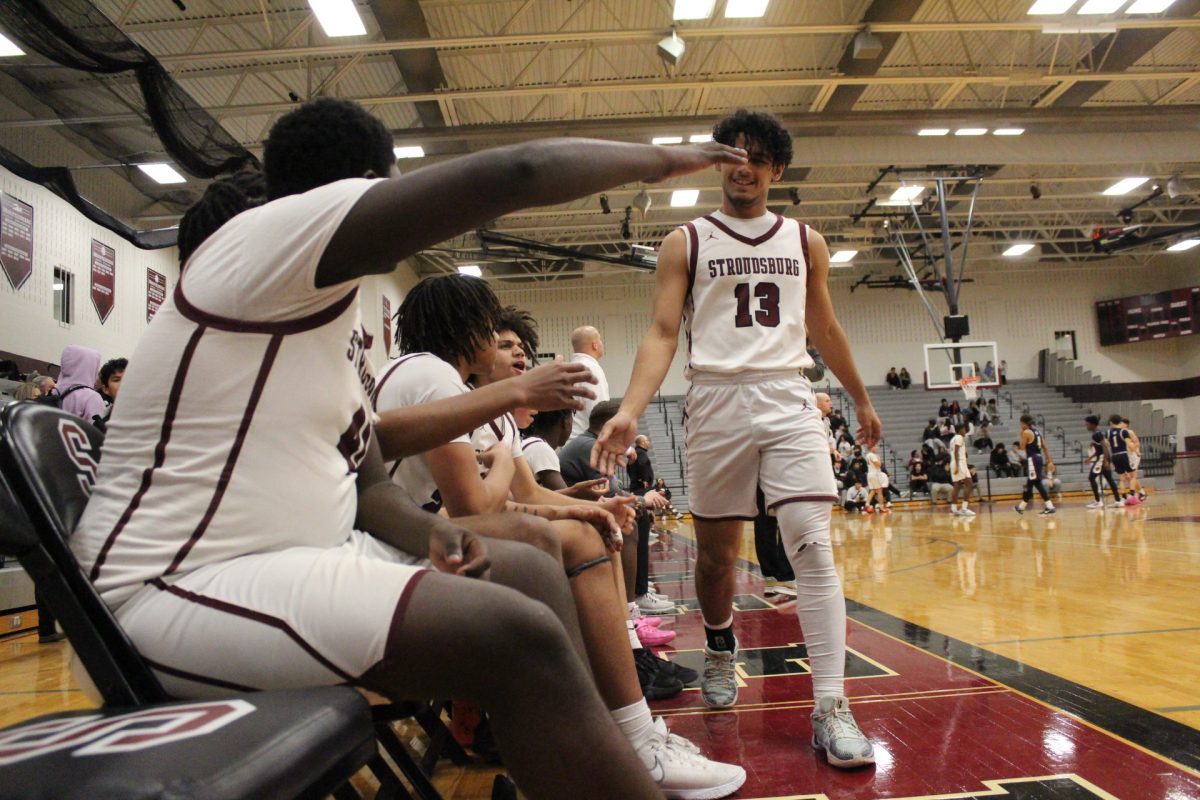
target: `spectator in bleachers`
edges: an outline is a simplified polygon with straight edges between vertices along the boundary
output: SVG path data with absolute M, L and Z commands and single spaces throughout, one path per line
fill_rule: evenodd
M 1007 361 L 1002 359 L 999 364 L 997 374 L 1001 385 L 1006 385 L 1008 380 L 1007 373 Z
M 947 450 L 936 454 L 930 459 L 927 465 L 928 485 L 931 502 L 935 503 L 943 499 L 950 502 L 953 492 L 953 486 L 950 479 L 949 469 L 950 457 Z
M 1048 494 L 1053 495 L 1057 495 L 1058 500 L 1061 502 L 1063 482 L 1056 474 L 1056 466 L 1052 463 L 1046 465 L 1044 469 L 1044 477 L 1042 483 Z
M 849 512 L 860 512 L 866 515 L 866 504 L 868 496 L 868 492 L 861 482 L 856 480 L 851 487 L 846 490 L 843 504 L 843 508 Z
M 901 382 L 900 377 L 895 367 L 894 366 L 890 368 L 885 377 L 885 381 L 893 390 L 897 390 L 901 388 Z
M 936 419 L 930 419 L 926 427 L 921 434 L 921 438 L 922 442 L 939 438 L 940 434 L 938 423 Z
M 1014 475 L 1019 477 L 1024 473 L 1025 459 L 1025 455 L 1023 449 L 1018 441 L 1014 441 L 1011 446 L 1008 452 L 1009 461 L 1014 471 Z
M 849 458 L 853 452 L 854 444 L 852 437 L 844 430 L 839 433 L 836 448 L 838 453 L 843 460 Z
M 952 417 L 943 417 L 939 426 L 938 439 L 944 444 L 948 444 L 950 440 L 954 435 L 954 425 Z
M 836 435 L 846 427 L 846 421 L 839 409 L 833 409 L 828 416 L 831 431 Z
M 8 359 L 0 360 L 0 379 L 8 380 L 17 382 L 26 380 L 26 376 L 21 371 L 15 360 Z
M 99 374 L 98 389 L 105 403 L 111 406 L 114 402 L 118 394 L 121 382 L 129 361 L 125 358 L 109 359 L 101 368 Z
M 1010 461 L 1008 452 L 1002 442 L 996 443 L 990 454 L 989 464 L 997 477 L 1014 477 L 1019 474 L 1017 467 Z
M 61 358 L 62 370 L 57 385 L 62 409 L 93 423 L 104 416 L 105 408 L 103 399 L 95 387 L 99 372 L 101 356 L 99 352 L 91 348 L 77 345 L 69 345 L 63 350 Z
M 653 489 L 660 495 L 667 500 L 667 505 L 660 507 L 654 509 L 655 514 L 663 518 L 667 518 L 682 519 L 683 515 L 670 502 L 673 495 L 672 491 L 666 483 L 665 478 L 657 477 Z
M 925 464 L 925 459 L 921 451 L 917 450 L 913 450 L 908 463 L 910 498 L 917 492 L 926 493 L 929 491 L 928 486 L 928 477 Z
M 939 407 L 937 411 L 937 418 L 943 418 L 948 417 L 951 412 L 951 407 L 949 402 L 944 397 L 940 401 Z
M 1000 417 L 997 405 L 997 401 L 995 397 L 992 397 L 987 400 L 985 411 L 992 424 L 1000 424 Z
M 912 385 L 912 378 L 906 367 L 901 367 L 899 374 L 900 389 L 907 390 Z
M 994 383 L 996 379 L 996 368 L 992 361 L 990 360 L 986 362 L 981 375 L 982 382 L 989 383 Z
M 18 386 L 13 394 L 14 398 L 19 401 L 24 400 L 35 400 L 41 396 L 41 390 L 35 383 L 27 381 Z
M 54 378 L 48 375 L 42 375 L 35 371 L 29 375 L 29 381 L 33 383 L 39 388 L 41 396 L 46 396 L 55 390 L 56 382 Z
M 983 424 L 976 430 L 976 437 L 973 443 L 978 452 L 990 451 L 994 445 L 993 441 L 990 436 L 987 424 Z

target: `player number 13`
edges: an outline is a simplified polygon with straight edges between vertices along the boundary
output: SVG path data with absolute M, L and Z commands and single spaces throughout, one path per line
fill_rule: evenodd
M 780 322 L 779 300 L 780 296 L 778 284 L 770 282 L 754 284 L 752 291 L 750 283 L 740 283 L 735 285 L 735 296 L 737 303 L 735 326 L 739 328 L 752 326 L 756 322 L 763 327 L 777 327 Z M 752 292 L 758 303 L 758 308 L 752 316 L 750 306 Z

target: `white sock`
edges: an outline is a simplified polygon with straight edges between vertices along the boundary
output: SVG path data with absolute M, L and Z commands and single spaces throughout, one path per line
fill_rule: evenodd
M 1021 501 L 1018 505 L 1018 509 L 1024 510 L 1026 507 L 1026 503 L 1025 501 Z
M 642 615 L 636 601 L 634 601 L 627 604 L 628 614 L 631 619 L 636 620 Z
M 651 741 L 654 731 L 653 718 L 647 703 L 644 698 L 628 706 L 610 711 L 612 717 L 635 751 L 640 755 Z
M 637 636 L 635 626 L 632 621 L 627 621 L 626 624 L 628 637 L 632 648 L 636 650 L 642 647 L 642 644 Z

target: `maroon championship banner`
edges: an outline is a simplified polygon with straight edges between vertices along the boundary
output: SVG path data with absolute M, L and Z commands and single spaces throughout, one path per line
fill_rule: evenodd
M 33 206 L 5 193 L 0 193 L 0 265 L 14 289 L 20 289 L 32 273 L 33 227 Z
M 385 356 L 390 357 L 392 338 L 391 326 L 392 322 L 391 306 L 390 299 L 386 296 L 382 296 L 383 335 L 385 348 Z
M 151 269 L 147 269 L 146 301 L 147 305 L 147 324 L 152 320 L 165 299 L 167 283 L 165 275 L 159 273 Z
M 93 239 L 91 245 L 90 294 L 95 309 L 102 324 L 106 322 L 114 307 L 115 295 L 115 249 Z

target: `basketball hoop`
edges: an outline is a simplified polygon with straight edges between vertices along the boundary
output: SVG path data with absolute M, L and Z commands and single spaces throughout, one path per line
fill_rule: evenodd
M 968 402 L 972 402 L 977 399 L 978 391 L 978 385 L 980 381 L 980 377 L 976 375 L 970 375 L 962 378 L 959 381 L 960 386 Z

